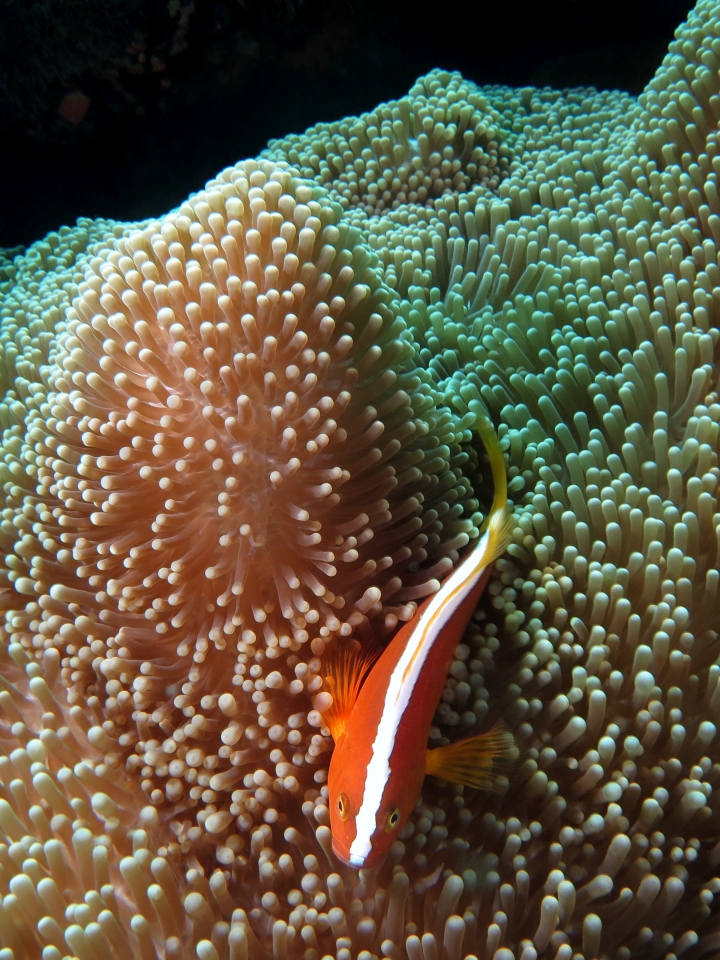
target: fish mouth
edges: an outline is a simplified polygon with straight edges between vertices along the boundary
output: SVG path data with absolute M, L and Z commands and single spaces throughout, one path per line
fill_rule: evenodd
M 343 863 L 356 869 L 362 869 L 368 865 L 368 860 L 372 859 L 372 855 L 368 857 L 359 856 L 350 852 L 349 848 L 333 840 L 332 845 L 333 852 Z
M 344 847 L 333 839 L 332 848 L 334 853 L 343 863 L 356 869 L 373 868 L 380 866 L 385 861 L 386 852 L 378 852 L 372 851 L 366 856 L 361 856 L 351 853 L 348 847 Z
M 371 869 L 381 867 L 385 860 L 387 855 L 387 850 L 381 850 L 379 851 L 371 851 L 365 858 L 356 857 L 352 858 L 352 865 L 359 869 L 360 868 Z
M 364 858 L 361 858 L 351 855 L 348 848 L 343 846 L 334 839 L 332 840 L 332 849 L 334 853 L 344 864 L 358 868 L 362 867 L 364 864 Z

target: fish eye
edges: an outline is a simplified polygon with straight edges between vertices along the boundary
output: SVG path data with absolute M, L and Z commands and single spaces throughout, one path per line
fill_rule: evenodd
M 387 818 L 386 825 L 386 832 L 390 833 L 396 828 L 399 822 L 400 818 L 400 813 L 399 808 L 396 807 L 389 813 Z
M 345 793 L 341 793 L 338 798 L 337 803 L 337 811 L 342 821 L 346 821 L 349 815 L 349 801 L 347 796 Z

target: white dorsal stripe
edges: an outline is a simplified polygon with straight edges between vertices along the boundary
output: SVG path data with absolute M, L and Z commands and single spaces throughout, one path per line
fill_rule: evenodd
M 467 596 L 486 566 L 490 531 L 486 531 L 471 552 L 447 579 L 424 611 L 403 652 L 391 676 L 383 705 L 383 709 L 366 772 L 362 802 L 356 818 L 356 835 L 350 847 L 351 863 L 360 867 L 371 852 L 372 838 L 377 826 L 376 819 L 390 774 L 389 761 L 393 751 L 398 729 L 429 651 L 439 632 Z

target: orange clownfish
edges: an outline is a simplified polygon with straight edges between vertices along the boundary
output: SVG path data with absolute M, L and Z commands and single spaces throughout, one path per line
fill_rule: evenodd
M 496 761 L 511 757 L 515 749 L 512 736 L 500 727 L 450 745 L 427 750 L 429 732 L 455 650 L 485 586 L 492 564 L 505 550 L 510 540 L 511 518 L 508 506 L 505 466 L 497 438 L 489 423 L 479 429 L 490 458 L 495 490 L 493 503 L 479 540 L 444 581 L 440 589 L 420 606 L 413 618 L 400 629 L 377 660 L 351 653 L 347 647 L 329 658 L 326 683 L 334 703 L 322 714 L 335 742 L 328 779 L 333 851 L 343 862 L 357 868 L 380 866 L 414 808 L 426 773 L 471 787 L 492 788 Z

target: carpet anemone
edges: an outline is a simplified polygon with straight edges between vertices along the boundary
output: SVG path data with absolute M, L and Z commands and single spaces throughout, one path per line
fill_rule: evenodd
M 700 0 L 639 100 L 615 91 L 479 88 L 457 75 L 434 70 L 398 102 L 270 144 L 260 157 L 228 168 L 172 214 L 136 225 L 84 220 L 47 237 L 2 268 L 0 309 L 3 536 L 0 710 L 0 959 L 235 960 L 438 960 L 700 960 L 720 953 L 720 804 L 720 653 L 717 602 L 720 556 L 718 355 L 720 295 L 720 6 Z M 381 870 L 353 872 L 331 854 L 326 778 L 332 742 L 322 720 L 325 647 L 387 636 L 412 613 L 478 532 L 488 492 L 472 427 L 488 413 L 498 429 L 514 502 L 514 535 L 457 650 L 430 735 L 433 746 L 482 730 L 501 716 L 515 733 L 522 756 L 494 796 L 427 781 L 414 813 Z
M 356 210 L 372 217 L 410 205 L 432 209 L 434 200 L 441 195 L 463 193 L 477 186 L 492 194 L 507 174 L 506 148 L 498 142 L 496 113 L 492 96 L 487 97 L 474 85 L 465 83 L 458 73 L 450 75 L 435 71 L 417 82 L 404 98 L 397 102 L 381 105 L 373 112 L 331 124 L 319 124 L 302 134 L 271 141 L 267 153 L 271 156 L 284 156 L 303 176 L 328 185 L 344 210 Z
M 285 657 L 309 647 L 311 660 L 333 635 L 389 631 L 413 614 L 416 599 L 431 592 L 475 529 L 472 488 L 461 473 L 463 428 L 434 405 L 435 395 L 411 365 L 412 348 L 355 229 L 339 224 L 338 209 L 287 169 L 269 161 L 241 163 L 159 223 L 151 223 L 90 260 L 55 341 L 41 408 L 27 413 L 22 458 L 36 466 L 35 493 L 17 498 L 24 514 L 38 521 L 17 546 L 11 578 L 14 590 L 40 608 L 12 639 L 38 655 L 50 647 L 64 652 L 61 670 L 70 703 L 97 704 L 97 723 L 126 750 L 141 744 L 152 800 L 215 803 L 214 790 L 187 778 L 203 761 L 226 790 L 240 779 L 241 738 L 262 749 L 287 738 Z M 269 696 L 254 704 L 246 694 L 269 675 Z M 306 689 L 297 669 L 289 697 Z M 311 693 L 319 682 L 314 669 L 305 680 Z

